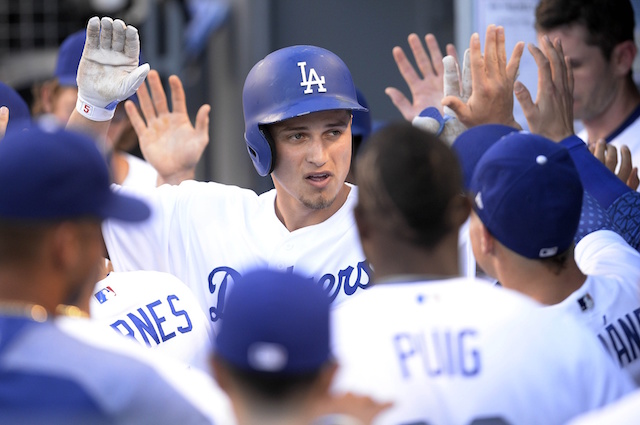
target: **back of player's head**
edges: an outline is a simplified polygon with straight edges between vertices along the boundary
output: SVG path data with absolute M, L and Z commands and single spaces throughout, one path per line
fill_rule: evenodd
M 434 135 L 411 125 L 406 121 L 387 125 L 370 136 L 357 161 L 356 173 L 359 189 L 358 208 L 363 210 L 365 214 L 379 217 L 380 226 L 386 226 L 389 233 L 426 248 L 432 248 L 447 234 L 453 230 L 452 225 L 447 213 L 453 198 L 462 195 L 462 179 L 459 164 L 452 150 L 442 141 Z
M 585 26 L 588 45 L 598 46 L 607 60 L 611 58 L 612 51 L 616 45 L 624 41 L 634 40 L 635 14 L 630 0 L 541 0 L 536 9 L 536 30 L 540 32 L 546 32 L 565 26 L 576 24 Z
M 356 111 L 367 109 L 358 103 L 355 86 L 348 68 L 338 56 L 328 50 L 313 46 L 300 45 L 280 49 L 268 55 L 253 67 L 246 78 L 243 90 L 243 105 L 245 124 L 245 139 L 250 156 L 257 171 L 262 176 L 269 174 L 275 166 L 275 158 L 272 144 L 264 126 L 292 118 L 320 111 L 340 109 Z
M 235 367 L 245 371 L 274 376 L 290 376 L 303 375 L 316 372 L 331 359 L 329 344 L 329 298 L 320 286 L 311 280 L 296 274 L 265 269 L 258 269 L 246 274 L 236 282 L 229 294 L 215 346 L 216 355 Z
M 21 96 L 11 87 L 4 83 L 0 82 L 0 106 L 6 106 L 9 110 L 9 121 L 6 132 L 23 129 L 30 126 L 31 118 L 29 107 Z
M 513 132 L 503 137 L 490 147 L 478 162 L 470 183 L 474 209 L 480 219 L 494 237 L 507 248 L 527 258 L 536 259 L 548 258 L 565 251 L 571 247 L 580 219 L 582 205 L 583 189 L 578 172 L 568 152 L 564 147 L 541 136 L 525 132 Z M 483 127 L 475 130 L 478 139 L 482 138 Z
M 27 223 L 50 222 L 92 217 L 99 219 L 112 218 L 130 221 L 140 221 L 149 217 L 149 208 L 141 201 L 112 191 L 110 185 L 110 175 L 105 161 L 92 139 L 84 135 L 64 130 L 46 131 L 35 126 L 25 130 L 8 133 L 0 143 L 0 220 Z

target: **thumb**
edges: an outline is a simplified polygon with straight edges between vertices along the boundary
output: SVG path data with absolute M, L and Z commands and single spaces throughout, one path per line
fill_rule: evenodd
M 455 114 L 455 116 L 463 122 L 465 122 L 465 118 L 469 116 L 467 104 L 459 98 L 455 96 L 447 96 L 442 99 L 442 105 L 451 109 Z
M 528 121 L 535 108 L 535 105 L 532 100 L 531 95 L 529 91 L 519 80 L 514 83 L 514 93 Z
M 210 105 L 206 104 L 200 107 L 197 113 L 195 121 L 195 128 L 198 133 L 208 134 L 209 120 L 209 114 L 211 109 Z
M 123 83 L 124 88 L 123 93 L 123 99 L 127 98 L 137 91 L 138 87 L 143 83 L 146 77 L 150 70 L 150 67 L 148 63 L 145 63 L 137 68 L 126 77 Z
M 393 87 L 389 87 L 385 89 L 385 94 L 390 98 L 392 102 L 401 113 L 406 121 L 412 121 L 414 115 L 411 103 L 409 101 L 403 93 L 397 89 Z

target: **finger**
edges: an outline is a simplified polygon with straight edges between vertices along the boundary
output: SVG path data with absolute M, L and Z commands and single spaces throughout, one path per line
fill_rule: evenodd
M 179 77 L 175 75 L 171 75 L 169 78 L 169 83 L 171 91 L 172 106 L 172 110 L 177 113 L 187 114 L 186 99 L 184 90 L 183 86 Z
M 100 48 L 106 50 L 110 50 L 112 47 L 112 43 L 113 23 L 112 19 L 108 17 L 104 17 L 101 19 L 100 42 Z
M 528 122 L 529 122 L 531 126 L 537 111 L 537 107 L 533 101 L 530 92 L 523 83 L 517 80 L 514 84 L 514 93 L 516 98 L 519 103 Z
M 138 30 L 134 26 L 130 25 L 126 27 L 125 36 L 125 40 L 124 51 L 125 55 L 131 58 L 139 59 L 140 49 L 140 43 Z
M 524 50 L 525 43 L 521 41 L 515 45 L 508 63 L 506 66 L 507 77 L 512 81 L 516 81 L 519 71 L 519 67 Z
M 557 57 L 556 59 L 558 63 L 556 68 L 560 74 L 563 90 L 569 90 L 569 84 L 567 71 L 567 67 L 563 50 L 562 45 L 560 38 L 556 38 L 553 44 Z
M 9 117 L 9 110 L 7 106 L 4 106 L 0 107 L 0 139 L 2 139 L 6 133 L 6 129 L 8 125 Z
M 634 191 L 636 191 L 640 185 L 640 179 L 638 175 L 638 169 L 635 167 L 633 167 L 629 178 L 626 183 L 628 187 L 629 187 Z
M 412 121 L 415 115 L 413 111 L 412 105 L 403 93 L 396 89 L 397 88 L 389 87 L 385 89 L 385 94 L 390 98 L 392 102 L 400 112 L 407 121 Z
M 615 173 L 615 172 L 617 165 L 618 160 L 617 153 L 617 148 L 614 146 L 610 144 L 606 144 L 605 160 L 605 164 L 609 170 L 610 170 Z
M 478 33 L 474 33 L 471 37 L 470 44 L 470 51 L 469 55 L 470 61 L 470 69 L 472 84 L 472 90 L 476 90 L 476 88 L 481 84 L 481 80 L 484 81 L 485 77 L 485 65 L 484 58 L 482 57 L 480 41 Z
M 555 47 L 549 37 L 545 35 L 542 42 L 542 47 L 544 50 L 545 55 L 548 59 L 551 72 L 552 81 L 557 88 L 562 87 L 563 81 L 566 77 L 566 73 L 564 69 L 564 61 L 563 56 L 559 55 Z
M 593 154 L 602 164 L 606 164 L 605 163 L 606 142 L 603 139 L 599 139 L 595 142 L 593 150 Z
M 628 146 L 624 145 L 620 147 L 620 165 L 617 176 L 624 182 L 627 182 L 630 176 L 632 169 L 632 163 L 631 154 Z
M 443 64 L 442 62 L 443 56 L 435 35 L 431 34 L 427 34 L 425 37 L 425 41 L 427 46 L 433 68 L 436 75 L 442 75 L 443 71 Z
M 397 66 L 399 71 L 403 78 L 411 89 L 417 82 L 421 81 L 421 77 L 419 77 L 414 68 L 407 58 L 402 48 L 396 46 L 392 49 L 392 53 Z
M 431 61 L 426 52 L 419 37 L 414 32 L 408 36 L 408 41 L 414 57 L 416 64 L 420 70 L 423 76 L 427 77 L 435 74 Z
M 147 78 L 151 95 L 155 109 L 158 115 L 165 114 L 169 112 L 168 108 L 167 99 L 160 77 L 157 71 L 152 73 L 150 72 Z
M 157 114 L 153 105 L 153 103 L 146 84 L 144 83 L 140 85 L 137 91 L 137 94 L 141 109 L 145 119 L 148 122 L 153 119 L 157 118 Z M 151 78 L 151 76 L 157 74 L 157 70 L 151 70 L 148 75 L 147 79 Z
M 126 26 L 124 22 L 119 19 L 113 21 L 112 47 L 112 51 L 122 52 L 124 51 L 125 39 Z
M 497 32 L 496 27 L 493 23 L 487 27 L 485 38 L 484 61 L 485 61 L 486 73 L 489 75 L 497 75 L 497 73 L 500 73 L 500 68 L 498 63 L 497 50 Z
M 496 52 L 497 64 L 500 70 L 506 69 L 507 60 L 506 53 L 505 40 L 505 36 L 504 27 L 498 26 L 496 29 Z
M 547 86 L 552 85 L 551 72 L 548 60 L 541 50 L 536 46 L 532 44 L 528 44 L 528 49 L 534 58 L 535 61 L 538 68 L 538 97 L 544 94 Z
M 456 62 L 454 58 L 450 56 L 446 56 L 446 57 L 442 59 L 443 65 L 444 78 L 444 96 L 460 96 L 460 80 L 458 67 Z
M 90 18 L 87 25 L 85 45 L 86 47 L 90 47 L 92 49 L 96 49 L 99 47 L 100 33 L 100 20 L 97 16 L 93 16 L 95 17 Z
M 143 140 L 142 136 L 146 129 L 146 125 L 136 106 L 133 101 L 127 100 L 124 105 L 127 114 L 134 130 L 138 136 L 139 140 Z M 140 98 L 139 90 L 138 92 L 138 98 Z
M 208 141 L 209 125 L 209 116 L 211 108 L 209 104 L 205 104 L 200 107 L 198 111 L 196 116 L 195 127 L 197 133 L 207 136 Z
M 470 64 L 471 64 L 470 55 L 470 49 L 466 49 L 464 53 L 462 73 L 462 99 L 466 101 L 469 99 L 472 93 L 472 80 Z
M 446 52 L 448 56 L 451 56 L 455 58 L 456 62 L 460 63 L 459 62 L 459 57 L 455 45 L 449 43 L 449 44 L 446 45 Z
M 568 56 L 564 56 L 564 60 L 566 69 L 567 77 L 567 85 L 569 90 L 571 94 L 573 94 L 574 88 L 574 80 L 573 69 L 572 67 L 570 58 Z

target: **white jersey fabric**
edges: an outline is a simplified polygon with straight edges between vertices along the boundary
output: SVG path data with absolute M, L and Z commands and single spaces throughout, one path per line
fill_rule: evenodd
M 125 179 L 122 183 L 123 186 L 142 187 L 156 187 L 157 185 L 158 174 L 154 167 L 146 161 L 138 157 L 125 152 L 121 152 L 128 164 L 128 173 Z
M 591 330 L 621 368 L 626 369 L 640 386 L 640 253 L 628 245 L 620 235 L 607 229 L 588 234 L 576 245 L 575 254 L 576 261 L 583 273 L 587 274 L 587 279 L 581 287 L 560 303 L 546 308 L 562 311 L 573 316 Z
M 538 304 L 515 292 L 482 284 L 475 280 L 459 278 L 439 281 L 391 282 L 374 286 L 360 295 L 334 308 L 332 320 L 333 348 L 340 367 L 332 388 L 338 392 L 349 391 L 369 395 L 380 401 L 390 401 L 395 404 L 376 418 L 374 424 L 447 424 L 466 425 L 480 423 L 507 424 L 562 424 L 576 415 L 605 405 L 632 391 L 634 387 L 630 377 L 618 368 L 593 336 L 570 317 L 544 310 Z
M 345 203 L 333 216 L 321 223 L 289 232 L 275 214 L 275 189 L 258 196 L 253 190 L 210 182 L 186 181 L 177 186 L 166 185 L 147 191 L 123 187 L 118 189 L 131 195 L 143 198 L 152 208 L 151 218 L 143 223 L 130 224 L 114 220 L 106 220 L 103 225 L 103 234 L 115 271 L 154 270 L 172 273 L 189 286 L 198 299 L 208 318 L 215 323 L 222 317 L 225 296 L 232 283 L 245 272 L 257 267 L 267 267 L 279 270 L 291 270 L 319 281 L 335 304 L 362 290 L 369 282 L 369 269 L 362 251 L 352 210 L 357 200 L 357 188 L 349 184 L 350 192 Z
M 613 403 L 600 409 L 579 416 L 570 421 L 567 425 L 607 425 L 611 424 L 620 425 L 637 425 L 640 417 L 640 389 Z
M 135 343 L 88 319 L 61 317 L 41 323 L 22 317 L 0 316 L 0 381 L 0 423 L 5 424 L 171 424 L 218 424 L 235 423 L 229 399 L 217 386 L 211 377 L 196 369 L 185 369 L 183 365 L 168 358 L 157 356 Z
M 113 272 L 96 284 L 90 303 L 90 315 L 93 320 L 111 328 L 123 335 L 133 338 L 141 344 L 206 372 L 210 373 L 209 356 L 213 349 L 214 337 L 213 331 L 196 298 L 187 286 L 172 274 L 152 271 L 135 271 L 133 272 Z

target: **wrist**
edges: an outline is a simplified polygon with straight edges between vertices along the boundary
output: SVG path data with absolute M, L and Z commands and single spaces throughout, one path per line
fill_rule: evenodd
M 112 119 L 114 115 L 117 102 L 113 102 L 103 107 L 96 106 L 82 98 L 79 94 L 76 103 L 76 109 L 81 115 L 90 120 L 95 121 L 108 121 Z

